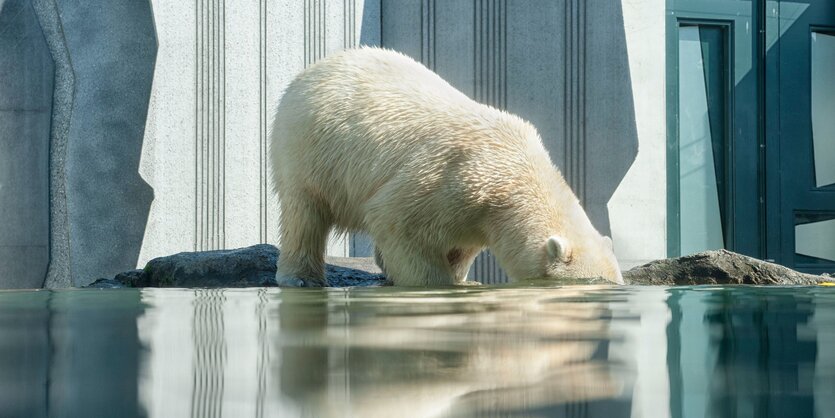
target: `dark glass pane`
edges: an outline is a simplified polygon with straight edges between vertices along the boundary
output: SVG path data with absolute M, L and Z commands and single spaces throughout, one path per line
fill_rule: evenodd
M 727 145 L 726 92 L 727 63 L 725 45 L 726 34 L 722 27 L 710 26 L 683 25 L 679 29 L 679 189 L 681 228 L 681 254 L 687 254 L 712 249 L 724 248 L 728 212 L 726 156 Z
M 802 264 L 830 264 L 835 263 L 835 213 L 796 213 L 795 218 L 795 255 L 797 263 Z
M 812 124 L 815 176 L 815 185 L 819 187 L 835 184 L 835 116 L 835 62 L 835 35 L 812 31 L 811 36 L 811 84 Z

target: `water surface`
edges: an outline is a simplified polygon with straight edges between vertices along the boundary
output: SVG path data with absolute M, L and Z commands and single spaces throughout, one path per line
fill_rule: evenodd
M 460 289 L 414 290 L 392 288 L 302 289 L 138 289 L 0 292 L 0 417 L 97 417 L 111 416 L 192 417 L 347 416 L 364 417 L 493 416 L 594 417 L 835 417 L 835 288 L 691 287 L 484 287 Z

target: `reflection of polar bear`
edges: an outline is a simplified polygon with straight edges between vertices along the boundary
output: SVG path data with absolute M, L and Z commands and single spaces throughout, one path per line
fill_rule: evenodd
M 369 232 L 377 246 L 385 273 L 397 285 L 447 285 L 463 282 L 475 255 L 488 246 L 511 278 L 572 277 L 600 276 L 622 284 L 622 279 L 609 241 L 596 231 L 558 170 L 553 166 L 535 128 L 518 117 L 471 100 L 429 70 L 402 54 L 381 49 L 364 48 L 338 53 L 310 67 L 291 82 L 277 110 L 271 138 L 271 157 L 281 208 L 281 255 L 276 276 L 281 285 L 320 286 L 326 284 L 322 259 L 329 230 Z
M 269 340 L 277 345 L 270 358 L 280 358 L 280 367 L 270 368 L 279 374 L 270 381 L 280 382 L 279 388 L 268 388 L 268 393 L 283 393 L 284 411 L 302 406 L 308 416 L 407 417 L 456 416 L 559 416 L 567 408 L 596 411 L 603 404 L 611 409 L 603 416 L 627 416 L 635 376 L 610 356 L 609 343 L 622 337 L 609 329 L 611 316 L 620 314 L 609 309 L 608 301 L 623 296 L 587 286 L 546 291 L 535 289 L 450 290 L 445 293 L 408 293 L 379 288 L 345 294 L 328 292 L 281 292 L 277 294 L 278 310 L 271 316 L 278 319 L 278 333 Z M 627 398 L 626 405 L 616 403 Z

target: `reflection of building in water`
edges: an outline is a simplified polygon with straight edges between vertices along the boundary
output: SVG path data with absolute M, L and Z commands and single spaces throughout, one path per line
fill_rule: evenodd
M 273 416 L 279 411 L 292 414 L 296 407 L 283 401 L 268 381 L 270 362 L 279 360 L 269 352 L 268 293 L 260 288 L 255 298 L 252 291 L 209 289 L 174 292 L 146 289 L 143 293 L 143 301 L 150 307 L 138 320 L 140 340 L 146 349 L 140 381 L 140 399 L 150 416 L 211 417 L 215 416 L 248 417 Z
M 0 293 L 0 417 L 46 417 L 49 411 L 50 363 L 52 352 L 50 345 L 50 324 L 52 316 L 49 306 L 52 292 Z
M 104 295 L 97 292 L 69 291 L 54 292 L 50 291 L 0 293 L 0 417 L 90 417 L 113 416 L 117 412 L 123 416 L 140 417 L 144 415 L 137 398 L 137 379 L 139 360 L 139 346 L 135 318 L 143 311 L 137 292 L 129 289 Z
M 105 304 L 95 292 L 80 292 L 74 291 L 53 293 L 48 306 L 50 312 L 49 337 L 50 350 L 48 416 L 95 417 L 111 415 L 116 411 L 124 411 L 125 415 L 142 416 L 138 395 L 137 377 L 140 365 L 140 352 L 136 317 L 144 311 L 136 291 L 128 289 L 109 295 Z
M 669 417 L 669 382 L 666 362 L 668 338 L 665 328 L 670 321 L 670 314 L 667 304 L 668 293 L 664 288 L 648 287 L 635 292 L 624 292 L 623 296 L 610 304 L 613 312 L 610 327 L 617 330 L 617 334 L 610 344 L 609 359 L 621 363 L 635 374 L 631 394 L 632 404 L 631 417 L 641 417 L 664 418 Z
M 669 303 L 673 318 L 669 328 L 670 344 L 668 357 L 671 388 L 671 411 L 673 417 L 748 416 L 813 416 L 816 410 L 823 411 L 815 402 L 827 403 L 827 396 L 814 397 L 817 392 L 827 388 L 832 394 L 832 367 L 833 347 L 825 348 L 817 344 L 831 344 L 832 309 L 827 310 L 823 305 L 815 306 L 811 297 L 790 291 L 783 293 L 773 290 L 751 297 L 752 288 L 738 289 L 721 289 L 699 292 L 671 289 Z M 813 307 L 819 310 L 815 318 L 811 318 Z
M 810 336 L 804 336 L 805 339 L 817 339 L 817 356 L 815 360 L 814 376 L 812 382 L 816 417 L 822 417 L 835 415 L 835 301 L 832 297 L 832 293 L 822 289 L 815 293 L 810 308 L 815 311 L 809 321 L 808 331 L 815 332 Z M 828 293 L 828 299 L 822 296 Z
M 224 333 L 224 289 L 202 289 L 196 291 L 196 296 L 193 304 L 194 310 L 192 336 L 194 352 L 193 363 L 193 386 L 190 409 L 192 417 L 198 418 L 202 417 L 211 418 L 222 416 L 223 409 L 227 346 Z
M 140 342 L 146 349 L 140 373 L 139 398 L 150 417 L 172 416 L 185 417 L 190 416 L 190 404 L 193 382 L 193 374 L 187 372 L 194 363 L 194 347 L 192 337 L 195 293 L 189 292 L 169 292 L 146 289 L 142 291 L 142 300 L 148 307 L 142 316 L 136 319 Z

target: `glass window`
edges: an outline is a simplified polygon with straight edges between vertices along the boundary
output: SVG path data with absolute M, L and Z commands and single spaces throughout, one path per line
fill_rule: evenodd
M 727 200 L 726 149 L 727 136 L 726 121 L 726 85 L 725 32 L 724 27 L 684 25 L 679 28 L 679 177 L 680 247 L 682 255 L 712 249 L 724 248 L 724 230 Z
M 812 127 L 815 175 L 815 185 L 819 187 L 835 184 L 835 116 L 835 63 L 835 35 L 813 31 L 811 35 L 811 90 L 812 112 Z
M 835 262 L 835 214 L 820 214 L 803 213 L 795 215 L 795 250 L 797 262 L 805 264 L 829 264 Z

